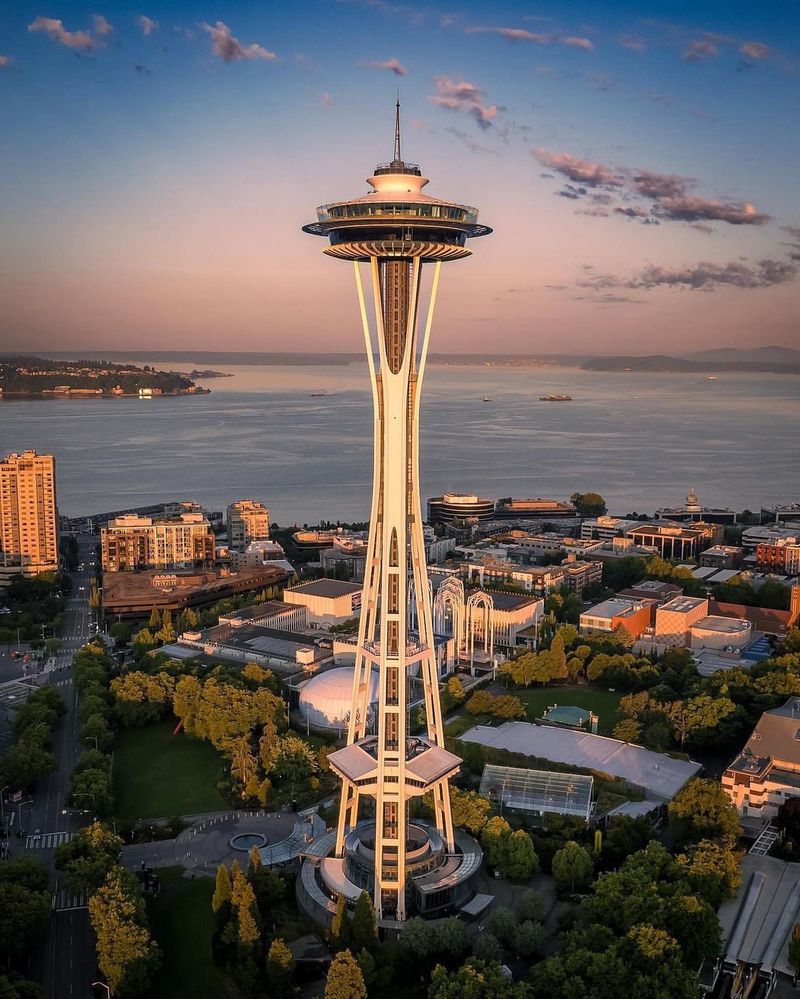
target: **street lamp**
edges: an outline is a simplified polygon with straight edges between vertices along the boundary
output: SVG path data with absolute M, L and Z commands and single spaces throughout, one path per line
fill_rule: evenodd
M 107 984 L 103 982 L 98 981 L 91 983 L 93 987 L 99 986 L 105 989 L 108 997 L 108 999 L 111 999 L 112 995 L 110 988 Z
M 72 795 L 73 799 L 87 796 L 92 798 L 94 807 L 94 812 L 97 813 L 96 797 L 94 793 L 90 792 L 73 792 Z

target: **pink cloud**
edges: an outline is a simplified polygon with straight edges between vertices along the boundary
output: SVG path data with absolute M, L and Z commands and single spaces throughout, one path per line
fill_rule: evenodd
M 210 36 L 212 40 L 212 52 L 226 63 L 243 60 L 252 61 L 270 61 L 276 59 L 276 53 L 269 51 L 257 43 L 243 44 L 231 34 L 231 29 L 221 21 L 217 21 L 215 27 L 203 22 L 202 27 Z
M 474 117 L 479 126 L 485 129 L 490 127 L 493 120 L 501 110 L 495 105 L 487 105 L 483 90 L 471 82 L 454 80 L 447 75 L 434 77 L 436 93 L 428 98 L 430 102 L 438 106 L 454 111 L 463 111 Z
M 749 58 L 757 60 L 763 60 L 770 54 L 770 50 L 768 46 L 763 43 L 756 41 L 746 41 L 741 44 L 739 50 L 741 54 Z
M 576 157 L 566 153 L 552 153 L 541 148 L 533 149 L 533 155 L 545 166 L 567 177 L 572 181 L 590 186 L 620 186 L 623 181 L 612 168 L 596 162 Z
M 405 66 L 396 58 L 391 58 L 386 60 L 374 60 L 364 61 L 358 64 L 363 68 L 366 68 L 391 72 L 395 75 L 400 76 L 406 76 L 408 72 Z
M 28 32 L 43 32 L 52 40 L 74 50 L 90 50 L 93 46 L 93 39 L 88 31 L 69 31 L 65 29 L 62 20 L 38 16 L 28 27 Z
M 578 48 L 585 50 L 594 50 L 594 45 L 588 38 L 576 36 L 559 37 L 560 42 L 565 45 Z
M 144 36 L 148 36 L 155 32 L 159 27 L 159 22 L 145 15 L 141 15 L 137 18 L 137 22 Z

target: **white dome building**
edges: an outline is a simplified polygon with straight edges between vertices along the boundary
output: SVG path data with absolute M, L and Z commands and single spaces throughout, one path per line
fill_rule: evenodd
M 327 729 L 339 729 L 347 725 L 352 702 L 354 667 L 339 667 L 318 674 L 304 683 L 299 693 L 299 711 L 304 721 L 308 721 L 312 727 Z M 368 727 L 371 722 L 379 696 L 379 677 L 377 671 L 372 670 L 370 679 Z

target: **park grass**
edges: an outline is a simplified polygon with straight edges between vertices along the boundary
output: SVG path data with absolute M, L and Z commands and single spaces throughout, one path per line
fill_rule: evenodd
M 186 879 L 181 877 L 182 867 L 160 870 L 161 894 L 150 906 L 151 931 L 164 952 L 162 965 L 144 999 L 183 999 L 186 995 L 196 999 L 220 999 L 233 994 L 232 988 L 212 959 L 211 940 L 214 929 L 214 916 L 210 906 L 215 884 L 212 878 Z
M 208 743 L 190 738 L 183 733 L 173 735 L 174 721 L 167 721 L 156 725 L 123 729 L 119 732 L 115 744 L 113 769 L 116 819 L 123 823 L 134 823 L 140 819 L 178 816 L 225 809 L 226 803 L 217 790 L 216 785 L 223 760 L 219 753 Z
M 551 687 L 520 689 L 513 689 L 508 692 L 520 698 L 525 705 L 528 719 L 541 718 L 548 707 L 557 704 L 563 706 L 576 706 L 593 712 L 599 717 L 598 730 L 599 735 L 610 735 L 618 719 L 618 712 L 621 695 L 612 691 L 572 686 L 574 687 Z

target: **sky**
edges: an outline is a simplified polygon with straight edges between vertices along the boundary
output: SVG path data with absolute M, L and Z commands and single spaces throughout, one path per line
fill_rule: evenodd
M 505 2 L 472 0 L 442 5 L 384 0 L 288 0 L 119 3 L 115 0 L 9 2 L 0 11 L 0 350 L 149 349 L 356 351 L 361 347 L 351 267 L 322 255 L 322 241 L 301 232 L 320 204 L 362 195 L 376 162 L 391 159 L 395 95 L 402 100 L 404 158 L 421 163 L 430 194 L 476 207 L 494 234 L 473 242 L 474 256 L 444 266 L 432 346 L 434 352 L 605 353 L 683 353 L 720 346 L 800 345 L 800 208 L 797 185 L 800 145 L 800 22 L 794 0 L 754 3 Z

